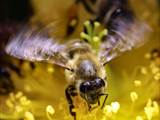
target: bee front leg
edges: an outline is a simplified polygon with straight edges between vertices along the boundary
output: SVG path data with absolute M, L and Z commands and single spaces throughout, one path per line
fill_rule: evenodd
M 73 104 L 73 97 L 77 96 L 77 94 L 76 89 L 74 85 L 70 85 L 66 88 L 65 92 L 66 98 L 68 102 L 69 106 L 70 113 L 74 118 L 74 120 L 76 120 L 76 112 L 73 111 L 74 107 L 75 108 Z

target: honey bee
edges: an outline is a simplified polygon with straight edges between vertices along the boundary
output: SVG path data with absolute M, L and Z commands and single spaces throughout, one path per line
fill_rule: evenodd
M 108 94 L 104 92 L 107 87 L 107 79 L 105 67 L 106 63 L 107 63 L 118 56 L 127 51 L 129 51 L 141 45 L 145 42 L 144 35 L 147 29 L 146 24 L 135 19 L 135 18 L 131 10 L 127 8 L 126 0 L 117 0 L 111 1 L 99 0 L 99 10 L 96 14 L 97 18 L 95 19 L 100 22 L 104 26 L 108 29 L 108 35 L 104 36 L 98 49 L 98 53 L 95 52 L 92 46 L 87 39 L 83 40 L 79 39 L 75 39 L 68 41 L 64 43 L 59 43 L 56 38 L 52 38 L 45 34 L 41 30 L 40 32 L 32 28 L 26 28 L 22 29 L 19 33 L 12 37 L 6 46 L 5 51 L 10 55 L 21 59 L 33 61 L 42 61 L 55 64 L 63 68 L 65 72 L 66 78 L 69 84 L 65 92 L 66 98 L 68 102 L 71 115 L 76 119 L 76 112 L 73 111 L 74 107 L 73 98 L 78 95 L 85 100 L 88 105 L 89 109 L 93 109 L 91 105 L 98 103 L 98 106 L 100 106 L 100 100 L 101 96 L 106 96 L 101 107 L 102 109 L 108 96 Z M 94 22 L 87 22 L 92 26 L 94 26 Z M 84 33 L 89 34 L 88 30 L 84 29 Z

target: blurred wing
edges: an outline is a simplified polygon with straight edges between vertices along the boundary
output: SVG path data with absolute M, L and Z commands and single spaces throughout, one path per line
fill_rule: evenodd
M 105 40 L 102 43 L 100 48 L 100 52 L 99 56 L 101 60 L 104 64 L 108 62 L 118 56 L 122 54 L 123 52 L 131 50 L 134 48 L 141 46 L 146 40 L 145 37 L 149 32 L 150 31 L 148 25 L 142 22 L 136 20 L 135 16 L 133 12 L 130 8 L 127 0 L 111 0 L 105 1 L 101 0 L 100 4 L 99 17 L 100 20 L 108 30 L 109 31 L 107 36 Z
M 108 35 L 104 41 L 102 42 L 99 55 L 102 62 L 105 64 L 111 60 L 119 56 L 124 52 L 132 50 L 134 48 L 135 48 L 139 47 L 145 43 L 147 39 L 145 39 L 146 34 L 150 33 L 149 32 L 149 27 L 145 23 L 137 22 L 137 21 L 132 24 L 127 24 L 122 21 L 121 22 L 117 28 L 119 29 L 110 29 L 110 31 Z
M 47 62 L 56 64 L 62 67 L 63 67 L 67 68 L 66 64 L 68 59 L 65 56 L 65 51 L 64 53 L 65 46 L 60 44 L 56 43 L 54 39 L 48 37 L 40 32 L 35 31 L 37 30 L 31 29 L 26 28 L 22 30 L 19 33 L 13 37 L 6 46 L 5 51 L 12 56 L 16 57 L 20 59 L 28 60 L 33 61 L 45 61 Z

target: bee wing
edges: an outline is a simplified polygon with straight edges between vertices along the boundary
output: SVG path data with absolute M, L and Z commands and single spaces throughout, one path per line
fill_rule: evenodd
M 145 38 L 146 34 L 150 32 L 148 25 L 147 25 L 144 23 L 136 21 L 133 23 L 128 24 L 123 21 L 119 21 L 119 25 L 115 28 L 117 29 L 110 29 L 109 33 L 105 40 L 102 43 L 100 48 L 100 52 L 99 54 L 101 61 L 105 64 L 111 60 L 119 56 L 123 53 L 127 51 L 129 51 L 133 49 L 134 48 L 140 47 L 142 45 L 148 40 L 146 39 Z
M 11 38 L 11 39 L 6 46 L 5 51 L 10 55 L 18 58 L 21 59 L 33 61 L 45 61 L 47 62 L 56 64 L 63 67 L 67 68 L 66 64 L 68 60 L 66 56 L 65 55 L 65 46 L 57 43 L 53 38 L 50 38 L 46 35 L 41 32 L 37 32 L 37 31 L 33 29 L 23 28 L 18 34 Z
M 99 5 L 100 10 L 99 11 L 99 18 L 104 25 L 108 30 L 109 31 L 107 36 L 105 40 L 102 43 L 100 49 L 100 53 L 99 55 L 101 60 L 104 64 L 115 58 L 123 53 L 123 52 L 131 50 L 134 48 L 141 46 L 147 39 L 145 39 L 145 35 L 150 32 L 150 29 L 148 25 L 143 22 L 141 22 L 136 19 L 134 14 L 132 10 L 129 6 L 128 1 L 124 0 L 113 0 L 115 1 L 110 0 L 106 1 L 102 0 L 100 0 Z

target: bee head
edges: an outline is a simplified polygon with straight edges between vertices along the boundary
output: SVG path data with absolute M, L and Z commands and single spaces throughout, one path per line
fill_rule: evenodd
M 93 104 L 97 103 L 103 91 L 104 86 L 105 88 L 105 84 L 104 80 L 98 77 L 96 78 L 95 78 L 92 80 L 86 81 L 80 84 L 80 93 L 81 97 L 85 99 L 87 103 L 92 104 Z

